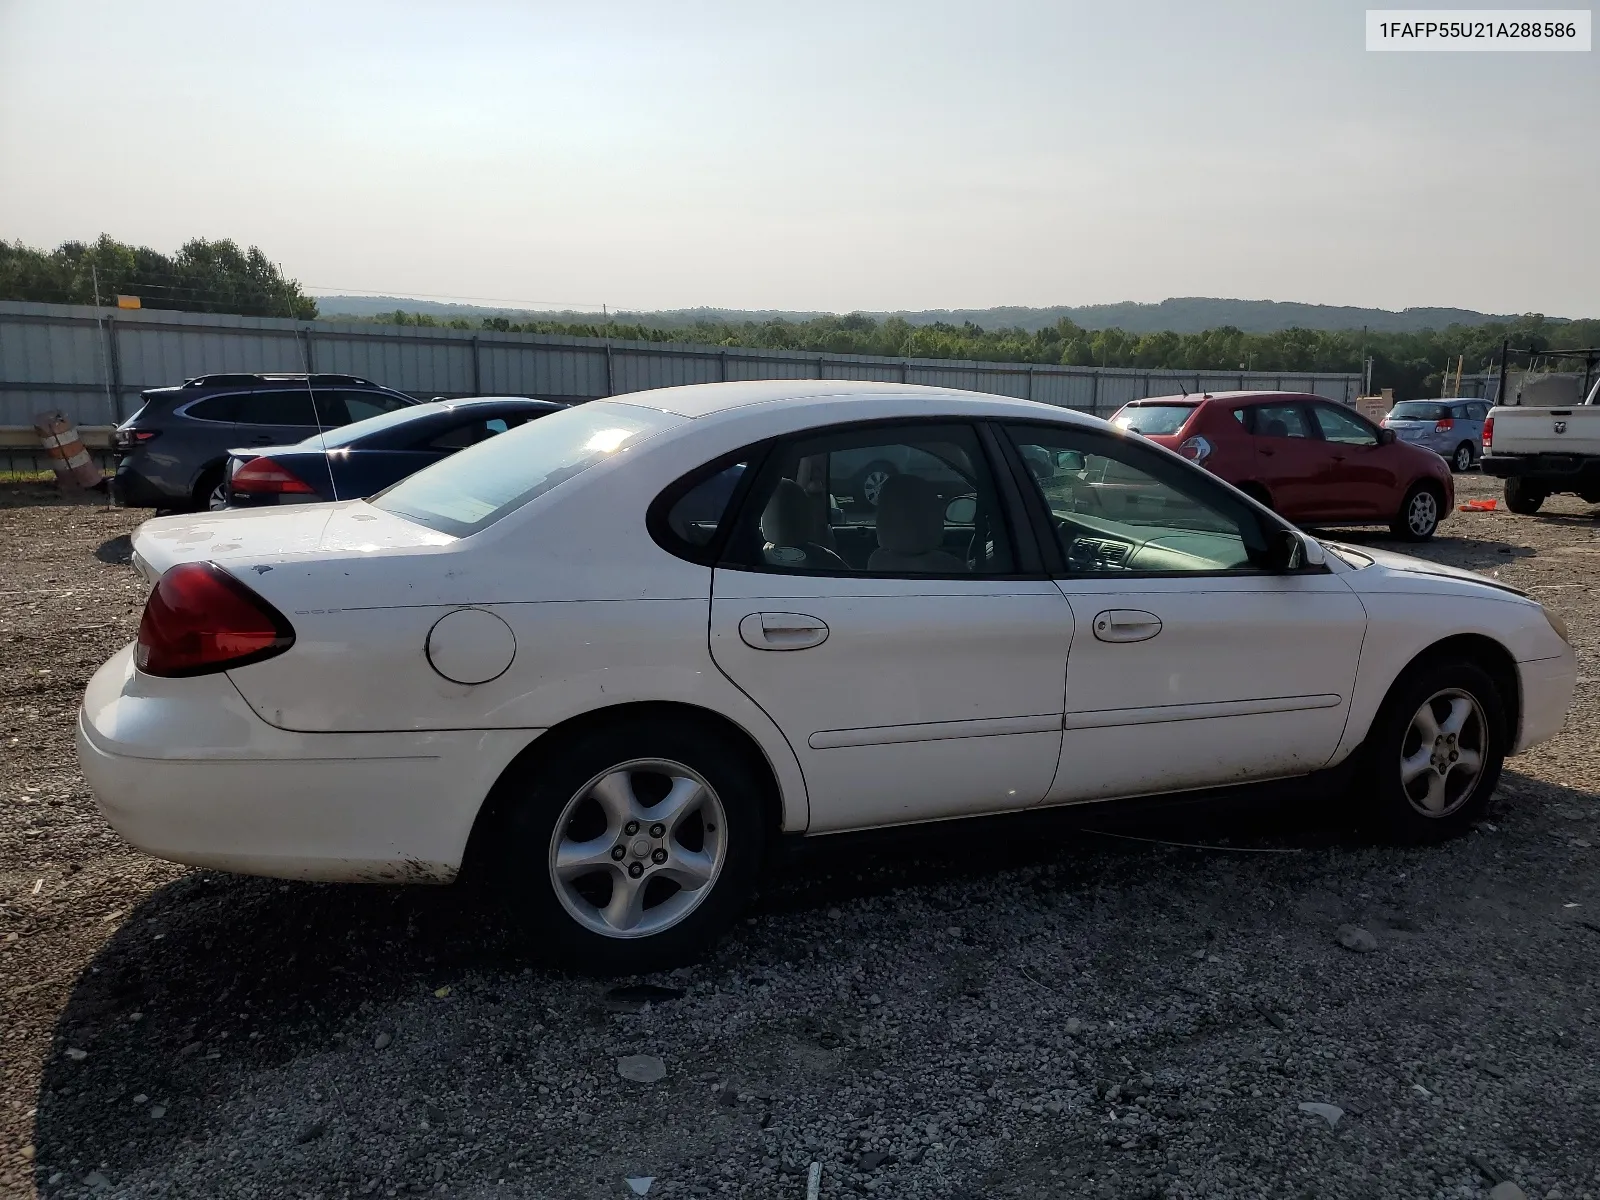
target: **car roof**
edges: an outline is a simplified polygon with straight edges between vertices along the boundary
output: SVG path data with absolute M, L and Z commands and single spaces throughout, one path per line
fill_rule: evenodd
M 1239 402 L 1256 402 L 1268 400 L 1326 401 L 1330 398 L 1310 393 L 1279 391 L 1245 390 L 1195 392 L 1163 396 L 1147 397 L 1131 401 L 1129 405 L 1189 404 L 1193 405 L 1210 400 L 1225 400 Z
M 935 386 L 852 380 L 759 380 L 690 385 L 608 396 L 603 401 L 649 408 L 691 419 L 699 419 L 755 406 L 800 401 L 812 409 L 847 405 L 862 406 L 864 419 L 870 419 L 873 400 L 890 402 L 885 407 L 900 408 L 907 399 L 942 400 L 939 415 L 1004 416 L 1077 420 L 1092 424 L 1092 419 L 1070 408 L 1004 396 Z

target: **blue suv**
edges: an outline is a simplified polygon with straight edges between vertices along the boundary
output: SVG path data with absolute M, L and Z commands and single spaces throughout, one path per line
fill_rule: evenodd
M 127 506 L 184 510 L 223 509 L 227 504 L 225 473 L 231 448 L 295 443 L 318 432 L 419 403 L 415 398 L 355 376 L 328 374 L 213 374 L 187 380 L 180 386 L 151 389 L 141 393 L 142 408 L 115 430 L 115 445 L 121 459 L 110 487 L 117 502 Z

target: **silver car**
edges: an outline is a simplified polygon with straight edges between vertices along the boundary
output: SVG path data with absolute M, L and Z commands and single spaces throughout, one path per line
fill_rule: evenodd
M 1479 399 L 1406 400 L 1396 404 L 1382 422 L 1383 427 L 1393 430 L 1398 439 L 1409 444 L 1431 449 L 1445 458 L 1456 472 L 1468 471 L 1481 455 L 1483 426 L 1491 404 Z

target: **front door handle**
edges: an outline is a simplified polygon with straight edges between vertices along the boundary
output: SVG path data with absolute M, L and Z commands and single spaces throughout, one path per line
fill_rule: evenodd
M 1267 448 L 1258 448 L 1258 454 L 1267 457 L 1272 457 L 1276 454 L 1274 450 Z
M 826 623 L 815 617 L 791 613 L 752 613 L 741 619 L 738 628 L 741 639 L 748 645 L 759 650 L 795 650 L 815 647 L 825 642 L 830 632 Z
M 1105 610 L 1095 616 L 1093 623 L 1094 637 L 1105 642 L 1138 642 L 1155 637 L 1162 629 L 1162 622 L 1156 615 L 1142 610 Z

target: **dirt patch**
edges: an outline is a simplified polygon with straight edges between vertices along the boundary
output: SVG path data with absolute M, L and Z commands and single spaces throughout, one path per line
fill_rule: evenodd
M 1431 851 L 1364 846 L 1323 806 L 1172 813 L 1111 830 L 1157 841 L 1079 833 L 1076 813 L 1023 835 L 1005 824 L 893 846 L 836 843 L 779 871 L 749 918 L 706 964 L 661 980 L 684 994 L 645 1006 L 608 1003 L 605 985 L 552 972 L 471 889 L 289 884 L 184 870 L 131 852 L 99 817 L 73 760 L 73 714 L 89 674 L 133 634 L 145 592 L 128 563 L 126 539 L 141 514 L 57 503 L 45 489 L 0 488 L 0 821 L 0 1194 L 54 1196 L 628 1196 L 624 1177 L 654 1177 L 649 1196 L 803 1196 L 807 1163 L 825 1163 L 823 1196 L 1481 1196 L 1502 1175 L 1535 1196 L 1600 1194 L 1600 1037 L 1593 1026 L 1600 923 L 1596 657 L 1600 604 L 1589 561 L 1600 546 L 1595 510 L 1563 496 L 1538 517 L 1456 513 L 1422 556 L 1486 572 L 1529 590 L 1567 616 L 1580 647 L 1583 678 L 1567 732 L 1511 765 L 1488 821 L 1472 836 Z M 661 1057 L 667 1077 L 646 1085 L 619 1077 L 616 1060 L 631 1054 Z M 1345 922 L 1370 931 L 1378 950 L 1358 955 L 1334 940 Z M 1460 498 L 1497 493 L 1493 482 L 1466 476 Z M 1164 845 L 1161 840 L 1229 845 L 1223 852 Z M 1337 1105 L 1338 1124 L 1299 1105 Z

